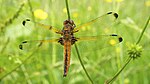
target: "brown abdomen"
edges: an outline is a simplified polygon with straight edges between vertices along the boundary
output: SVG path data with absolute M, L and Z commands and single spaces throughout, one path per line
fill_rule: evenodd
M 66 77 L 69 69 L 70 63 L 71 49 L 71 42 L 72 41 L 68 40 L 64 42 L 64 75 L 62 76 Z

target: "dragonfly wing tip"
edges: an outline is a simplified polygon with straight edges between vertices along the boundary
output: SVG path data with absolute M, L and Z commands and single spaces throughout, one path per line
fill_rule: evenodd
M 112 12 L 108 12 L 107 14 L 112 14 Z
M 118 38 L 120 43 L 121 42 L 123 41 L 123 38 L 121 37 Z
M 22 22 L 23 26 L 25 26 L 26 22 L 26 21 L 30 21 L 30 19 L 27 19 Z
M 22 23 L 24 27 L 25 25 L 26 21 L 23 21 Z
M 21 44 L 19 45 L 19 49 L 23 50 L 23 48 Z
M 116 19 L 118 18 L 118 14 L 114 12 L 109 12 L 106 14 L 113 14 Z
M 118 18 L 118 14 L 116 13 L 114 13 L 115 18 Z

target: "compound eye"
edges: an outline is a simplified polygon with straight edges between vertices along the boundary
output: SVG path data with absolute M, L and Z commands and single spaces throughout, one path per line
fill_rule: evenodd
M 65 20 L 63 24 L 65 25 L 69 23 L 70 24 L 71 24 L 70 20 Z
M 71 25 L 75 25 L 74 24 L 73 20 L 70 20 Z

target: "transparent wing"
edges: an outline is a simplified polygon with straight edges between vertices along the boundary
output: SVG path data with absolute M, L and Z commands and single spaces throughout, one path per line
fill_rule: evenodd
M 78 25 L 74 30 L 74 32 L 77 32 L 84 28 L 86 28 L 91 25 L 94 25 L 96 28 L 97 25 L 101 27 L 106 27 L 104 28 L 109 27 L 111 26 L 109 25 L 112 25 L 118 17 L 118 14 L 114 12 L 109 12 L 100 16 L 85 23 Z
M 56 33 L 61 34 L 62 34 L 61 30 L 58 29 L 50 25 L 40 24 L 42 23 L 35 22 L 38 26 L 46 29 L 51 30 Z M 27 22 L 33 22 L 29 19 L 27 19 L 22 22 L 23 26 L 26 26 Z
M 111 35 L 106 35 L 92 36 L 88 36 L 77 38 L 79 42 L 80 41 L 91 41 L 89 40 L 98 41 L 106 41 L 107 44 L 111 45 L 115 45 L 123 41 L 123 38 L 122 37 L 117 35 L 118 34 L 109 34 Z
M 25 50 L 28 49 L 26 50 L 34 49 L 33 45 L 39 47 L 44 43 L 48 43 L 57 42 L 60 40 L 58 39 L 51 39 L 49 40 L 37 40 L 25 41 L 21 42 L 21 45 L 20 43 L 19 47 L 21 50 Z
M 116 34 L 111 34 L 109 35 L 105 35 L 93 36 L 89 36 L 81 37 L 77 39 L 79 43 L 80 41 L 82 45 L 83 42 L 84 44 L 83 45 L 90 47 L 98 47 L 100 49 L 101 47 L 101 49 L 106 47 L 113 46 L 114 46 L 122 42 L 123 40 L 124 39 L 120 36 Z
M 123 40 L 122 37 L 116 34 L 107 34 L 111 32 L 108 32 L 102 31 L 109 28 L 114 24 L 114 23 L 118 17 L 118 14 L 113 12 L 109 12 L 107 13 L 102 15 L 94 19 L 82 24 L 77 26 L 74 30 L 74 32 L 76 32 L 81 31 L 83 32 L 79 32 L 81 33 L 75 34 L 79 37 L 78 41 L 79 39 L 79 45 L 80 43 L 82 47 L 83 45 L 85 49 L 86 48 L 85 50 L 90 49 L 98 49 L 96 48 L 101 49 L 112 46 L 119 44 Z M 86 29 L 85 32 L 82 31 L 82 30 Z M 89 30 L 91 31 L 88 31 Z

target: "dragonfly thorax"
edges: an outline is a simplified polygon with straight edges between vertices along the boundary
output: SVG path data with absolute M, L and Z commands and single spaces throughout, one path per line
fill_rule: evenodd
M 71 46 L 72 45 L 78 40 L 76 39 L 78 38 L 74 37 L 73 31 L 75 27 L 75 25 L 73 21 L 71 20 L 65 20 L 63 24 L 64 26 L 62 30 L 62 35 L 61 33 L 62 36 L 59 40 L 58 42 L 62 45 L 64 45 L 65 42 L 71 42 Z
M 73 36 L 69 39 L 67 39 L 63 37 L 59 38 L 58 42 L 62 45 L 64 45 L 65 40 L 66 41 L 70 41 L 71 42 L 71 46 L 72 45 L 79 39 Z

